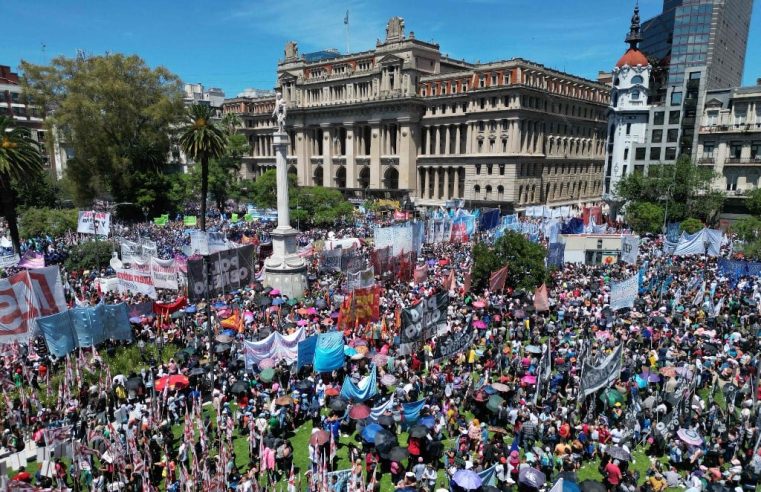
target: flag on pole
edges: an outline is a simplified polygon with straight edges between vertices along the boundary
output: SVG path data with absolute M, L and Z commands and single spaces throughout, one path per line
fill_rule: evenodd
M 693 306 L 697 306 L 701 304 L 703 301 L 705 296 L 706 286 L 706 281 L 703 281 L 701 286 L 699 290 L 695 295 L 694 299 L 693 300 Z
M 504 267 L 494 272 L 490 275 L 489 284 L 489 288 L 492 292 L 503 291 L 507 279 L 508 273 L 508 265 L 505 265 Z
M 347 25 L 349 24 L 349 12 L 347 9 L 344 19 L 344 24 Z

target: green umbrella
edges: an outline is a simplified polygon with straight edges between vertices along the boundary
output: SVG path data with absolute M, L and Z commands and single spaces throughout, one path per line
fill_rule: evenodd
M 289 306 L 293 306 L 299 303 L 298 299 L 292 298 L 288 300 L 287 303 Z
M 271 382 L 274 377 L 275 371 L 271 368 L 267 368 L 262 371 L 259 376 L 262 381 L 267 382 Z
M 500 396 L 494 393 L 489 399 L 486 405 L 487 409 L 493 413 L 497 413 L 500 407 L 505 400 Z
M 173 320 L 179 319 L 184 317 L 186 313 L 183 311 L 177 311 L 171 314 L 171 319 L 175 319 Z
M 194 347 L 188 346 L 181 350 L 184 352 L 188 354 L 189 355 L 193 355 L 196 353 L 196 349 Z
M 624 396 L 618 391 L 614 389 L 610 388 L 604 391 L 600 396 L 601 401 L 612 407 L 617 403 L 623 403 L 625 400 Z

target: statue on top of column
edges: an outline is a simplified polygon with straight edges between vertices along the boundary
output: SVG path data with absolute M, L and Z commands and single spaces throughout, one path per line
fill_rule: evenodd
M 276 95 L 275 107 L 272 114 L 273 119 L 277 122 L 278 128 L 277 133 L 284 133 L 285 122 L 287 114 L 287 107 L 286 102 L 283 98 L 281 92 L 277 92 Z

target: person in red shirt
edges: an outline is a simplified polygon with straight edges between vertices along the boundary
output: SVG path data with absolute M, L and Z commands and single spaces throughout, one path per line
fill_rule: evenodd
M 618 487 L 621 482 L 622 478 L 622 474 L 618 465 L 620 461 L 614 460 L 606 465 L 604 469 L 606 477 L 605 476 L 606 487 L 609 492 L 615 491 Z
M 26 470 L 24 466 L 20 467 L 19 471 L 12 479 L 12 480 L 17 481 L 19 481 L 27 483 L 31 483 L 32 477 L 32 475 L 27 471 Z

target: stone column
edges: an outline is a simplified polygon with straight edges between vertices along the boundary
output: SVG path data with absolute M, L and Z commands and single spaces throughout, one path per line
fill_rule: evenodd
M 307 150 L 307 130 L 303 127 L 296 127 L 295 137 L 296 139 L 295 145 L 297 161 L 297 171 L 298 179 L 297 181 L 300 186 L 308 186 L 310 174 L 309 157 Z
M 461 125 L 457 124 L 455 128 L 455 154 L 462 154 L 461 143 Z
M 440 172 L 440 168 L 438 167 L 434 167 L 434 187 L 433 198 L 437 199 L 441 199 L 441 195 L 439 193 L 440 179 L 441 181 Z
M 443 167 L 444 178 L 443 195 L 443 199 L 446 200 L 450 198 L 449 194 L 450 178 L 449 168 L 447 167 Z
M 399 174 L 399 188 L 410 190 L 410 195 L 415 197 L 415 191 L 417 184 L 416 158 L 418 145 L 418 137 L 415 125 L 407 121 L 400 121 L 397 145 L 397 154 L 399 158 L 399 164 L 398 168 Z
M 433 199 L 435 192 L 435 168 L 430 167 L 427 169 L 428 177 L 426 184 L 427 190 L 427 194 L 429 199 Z
M 354 188 L 358 187 L 357 180 L 357 172 L 355 160 L 356 146 L 356 141 L 355 128 L 352 122 L 343 123 L 347 133 L 346 140 L 346 188 Z
M 380 158 L 381 154 L 380 139 L 380 121 L 370 121 L 370 137 L 371 141 L 370 152 L 370 181 L 369 188 L 374 189 L 381 189 L 381 162 Z
M 441 128 L 440 126 L 436 126 L 435 128 L 434 126 L 435 136 L 435 155 L 440 155 L 440 151 L 441 149 L 440 145 L 441 137 Z
M 323 131 L 323 180 L 322 187 L 333 187 L 333 176 L 334 172 L 332 164 L 332 150 L 333 128 L 328 124 L 320 124 Z
M 445 150 L 444 154 L 450 154 L 451 130 L 451 126 L 449 125 L 445 125 L 441 128 L 443 128 L 445 132 Z

